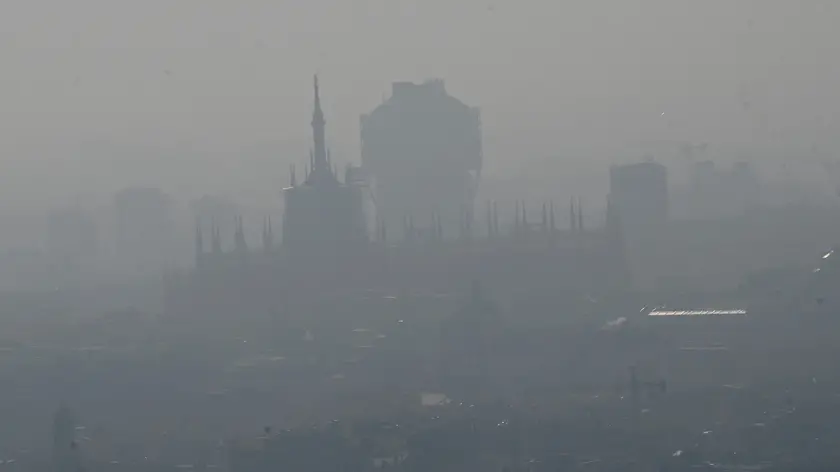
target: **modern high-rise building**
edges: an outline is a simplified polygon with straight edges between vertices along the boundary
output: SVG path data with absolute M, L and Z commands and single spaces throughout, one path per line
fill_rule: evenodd
M 172 215 L 173 202 L 169 196 L 156 188 L 128 188 L 117 193 L 113 199 L 116 212 L 116 247 L 117 257 L 121 264 L 126 264 L 130 272 L 139 275 L 148 275 L 155 274 L 172 262 L 175 227 Z
M 739 216 L 760 201 L 761 186 L 760 179 L 752 165 L 748 162 L 742 161 L 734 163 L 731 168 L 720 168 L 715 162 L 708 160 L 694 164 L 689 175 L 689 184 L 679 199 L 675 198 L 673 207 L 675 213 L 679 212 L 683 218 L 692 219 L 713 219 Z
M 668 188 L 667 167 L 653 161 L 633 164 L 614 166 L 610 167 L 610 201 L 621 223 L 622 230 L 625 238 L 634 239 L 651 235 L 665 227 L 668 219 Z
M 370 113 L 360 118 L 362 164 L 372 178 L 372 187 L 376 202 L 377 216 L 391 234 L 401 234 L 406 220 L 411 219 L 414 225 L 422 227 L 440 223 L 445 234 L 457 234 L 467 218 L 472 218 L 474 199 L 482 165 L 482 138 L 479 109 L 469 106 L 448 94 L 442 80 L 434 80 L 419 84 L 400 82 L 392 84 L 392 96 Z

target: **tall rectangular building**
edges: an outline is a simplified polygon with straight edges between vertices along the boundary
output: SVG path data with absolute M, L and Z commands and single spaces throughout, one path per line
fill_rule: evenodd
M 123 189 L 114 196 L 117 223 L 116 232 L 116 246 L 118 259 L 122 264 L 126 264 L 126 269 L 137 275 L 148 275 L 156 273 L 173 262 L 174 255 L 175 225 L 172 215 L 173 200 L 158 188 L 135 188 Z
M 633 239 L 648 236 L 665 228 L 668 218 L 668 188 L 667 169 L 664 165 L 652 162 L 645 162 L 625 165 L 611 166 L 610 171 L 610 201 L 619 220 L 625 237 Z
M 360 118 L 362 164 L 371 176 L 376 203 L 377 216 L 392 234 L 398 234 L 405 220 L 410 219 L 417 227 L 428 228 L 440 223 L 444 234 L 455 234 L 464 222 L 463 217 L 471 214 L 482 164 L 482 137 L 479 109 L 467 105 L 447 93 L 443 80 L 434 80 L 419 84 L 401 82 L 393 83 L 392 96 L 371 112 Z

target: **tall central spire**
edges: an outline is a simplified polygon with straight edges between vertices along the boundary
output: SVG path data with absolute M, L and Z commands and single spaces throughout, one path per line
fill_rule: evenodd
M 318 176 L 332 172 L 331 171 L 328 161 L 325 142 L 325 121 L 323 112 L 321 108 L 318 77 L 314 75 L 314 108 L 312 122 L 314 145 L 313 166 L 312 173 Z

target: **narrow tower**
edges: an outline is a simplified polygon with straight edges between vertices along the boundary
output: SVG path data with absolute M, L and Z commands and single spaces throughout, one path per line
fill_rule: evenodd
M 221 240 L 219 228 L 213 220 L 211 231 L 211 250 L 214 255 L 221 255 L 222 251 L 221 244 Z
M 549 206 L 549 222 L 550 230 L 552 233 L 556 230 L 555 219 L 555 215 L 553 201 L 550 201 Z
M 263 234 L 262 235 L 263 249 L 266 254 L 272 252 L 273 244 L 273 232 L 271 218 L 269 215 L 264 222 Z
M 498 207 L 497 203 L 498 202 L 494 201 L 492 207 L 493 205 L 493 231 L 494 237 L 498 237 L 499 233 Z
M 325 126 L 326 124 L 323 111 L 321 106 L 319 84 L 317 75 L 315 75 L 313 80 L 314 92 L 314 108 L 311 124 L 313 132 L 313 143 L 314 147 L 311 156 L 311 172 L 309 178 L 310 184 L 317 185 L 331 183 L 335 183 L 335 177 L 332 171 L 326 147 L 325 132 Z
M 577 202 L 577 213 L 578 221 L 577 228 L 579 232 L 583 232 L 584 230 L 584 219 L 582 205 L 580 197 L 578 197 Z
M 522 231 L 528 231 L 529 229 L 529 225 L 527 219 L 527 212 L 525 204 L 523 200 L 521 203 L 522 211 L 521 209 L 522 214 L 521 221 Z
M 235 243 L 235 249 L 238 254 L 243 255 L 247 253 L 247 245 L 244 234 L 243 219 L 241 216 L 237 216 L 235 220 L 235 233 L 234 237 Z
M 203 236 L 203 232 L 201 226 L 200 219 L 196 219 L 195 232 L 195 265 L 197 269 L 201 269 L 203 265 L 204 251 Z
M 361 190 L 359 186 L 342 184 L 335 176 L 326 147 L 324 113 L 322 109 L 318 76 L 313 76 L 313 84 L 312 145 L 309 164 L 305 168 L 306 179 L 302 185 L 295 185 L 284 190 L 285 207 L 283 216 L 282 243 L 285 252 L 296 257 L 313 257 L 327 264 L 338 259 L 345 259 L 356 253 L 350 248 L 360 248 L 368 243 L 367 227 Z
M 492 239 L 494 235 L 493 234 L 492 210 L 491 202 L 488 200 L 486 203 L 487 237 L 488 239 Z

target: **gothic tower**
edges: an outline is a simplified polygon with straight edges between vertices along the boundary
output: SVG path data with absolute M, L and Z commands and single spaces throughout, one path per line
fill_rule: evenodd
M 352 254 L 350 247 L 357 247 L 367 243 L 367 222 L 365 216 L 361 189 L 356 185 L 339 182 L 333 170 L 326 144 L 325 129 L 326 122 L 321 105 L 320 88 L 317 76 L 313 79 L 314 99 L 312 119 L 313 143 L 306 179 L 302 185 L 294 185 L 284 190 L 285 208 L 282 228 L 283 238 L 282 245 L 285 252 L 293 256 L 304 256 L 325 259 Z
M 326 145 L 325 130 L 326 123 L 321 105 L 319 84 L 317 75 L 313 78 L 314 94 L 314 106 L 311 124 L 313 132 L 313 150 L 311 156 L 311 171 L 308 179 L 310 184 L 314 185 L 337 184 L 338 182 L 330 164 Z

